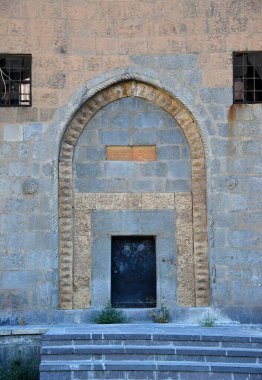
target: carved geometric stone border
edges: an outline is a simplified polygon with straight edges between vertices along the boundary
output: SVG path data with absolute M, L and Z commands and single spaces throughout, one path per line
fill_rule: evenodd
M 91 215 L 94 210 L 141 210 L 145 211 L 152 210 L 171 210 L 175 211 L 176 217 L 176 225 L 174 233 L 176 233 L 176 253 L 177 275 L 177 300 L 179 306 L 195 306 L 195 300 L 194 266 L 193 253 L 192 218 L 192 196 L 190 192 L 181 192 L 177 193 L 74 193 L 74 247 L 73 280 L 74 287 L 73 296 L 73 308 L 81 309 L 89 307 L 91 303 L 91 268 L 92 257 L 91 248 L 92 244 L 91 221 Z
M 127 97 L 138 97 L 150 101 L 159 106 L 173 116 L 183 131 L 188 143 L 191 157 L 192 189 L 193 233 L 194 265 L 195 295 L 195 306 L 208 306 L 210 297 L 207 228 L 206 187 L 205 153 L 202 139 L 196 122 L 185 106 L 165 91 L 145 83 L 131 80 L 121 82 L 104 89 L 86 101 L 76 114 L 65 130 L 61 143 L 59 161 L 59 212 L 60 236 L 59 257 L 60 265 L 59 269 L 60 305 L 62 309 L 73 309 L 73 260 L 74 256 L 73 247 L 74 238 L 73 217 L 73 186 L 72 169 L 74 148 L 81 133 L 88 121 L 99 109 L 112 102 Z

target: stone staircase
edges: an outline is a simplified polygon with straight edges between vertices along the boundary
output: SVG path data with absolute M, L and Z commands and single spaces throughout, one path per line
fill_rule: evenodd
M 103 379 L 112 380 L 168 380 L 189 380 L 193 379 L 204 380 L 262 380 L 262 331 L 238 327 L 227 327 L 207 328 L 171 325 L 148 324 L 134 325 L 129 325 L 90 325 L 57 329 L 53 329 L 43 336 L 41 353 L 40 380 L 83 380 L 88 379 L 99 380 Z

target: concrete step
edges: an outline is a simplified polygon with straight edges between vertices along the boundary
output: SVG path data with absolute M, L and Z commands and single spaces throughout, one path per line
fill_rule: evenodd
M 81 344 L 86 345 L 94 344 L 109 345 L 116 344 L 121 345 L 125 344 L 146 345 L 153 345 L 157 344 L 164 345 L 173 345 L 180 346 L 187 345 L 190 341 L 190 346 L 231 347 L 245 347 L 262 349 L 262 336 L 254 336 L 214 335 L 213 336 L 211 331 L 210 334 L 197 335 L 189 334 L 130 334 L 116 333 L 112 334 L 108 333 L 100 334 L 95 333 L 93 334 L 85 334 L 77 333 L 60 335 L 62 334 L 57 334 L 43 335 L 42 343 L 46 346 L 69 345 Z
M 41 349 L 41 356 L 43 361 L 70 360 L 102 360 L 106 361 L 115 360 L 121 361 L 132 360 L 147 360 L 178 361 L 182 361 L 219 362 L 229 362 L 262 363 L 262 349 L 232 348 L 223 348 L 186 346 L 182 347 L 170 346 L 145 346 L 143 347 L 135 345 L 131 346 L 115 345 L 84 345 L 72 346 L 66 345 L 64 346 L 43 346 Z
M 43 336 L 41 355 L 40 380 L 97 380 L 101 379 L 112 380 L 240 380 L 262 380 L 262 333 L 259 329 L 255 331 L 248 329 L 206 329 L 197 327 L 181 329 L 171 325 L 167 326 L 151 325 L 137 327 L 133 325 L 119 326 L 102 326 L 90 325 L 86 328 L 63 328 L 51 331 Z
M 49 340 L 43 341 L 44 347 L 49 347 L 63 345 L 61 346 L 84 345 L 123 345 L 127 346 L 130 345 L 145 346 L 149 347 L 151 346 L 155 346 L 156 342 L 153 340 L 134 340 L 136 339 L 125 341 L 127 340 L 108 340 L 104 339 L 98 340 L 91 340 L 69 339 L 67 340 Z M 209 341 L 201 340 L 199 341 L 191 341 L 190 342 L 190 346 L 201 347 L 214 347 L 235 348 L 239 347 L 239 348 L 262 349 L 262 343 L 253 341 L 251 342 L 247 340 L 242 342 L 236 341 Z M 177 340 L 173 341 L 165 340 L 160 340 L 156 343 L 163 346 L 188 346 L 189 342 L 188 340 Z
M 197 373 L 201 372 L 211 374 L 226 374 L 230 375 L 230 380 L 240 374 L 247 374 L 260 375 L 261 380 L 262 368 L 262 364 L 248 364 L 238 363 L 235 365 L 231 363 L 202 363 L 185 361 L 187 362 L 172 361 L 163 363 L 162 361 L 153 361 L 149 360 L 145 361 L 123 361 L 120 363 L 117 361 L 100 362 L 85 360 L 87 361 L 62 361 L 52 362 L 52 363 L 43 361 L 40 366 L 40 380 L 49 380 L 50 378 L 49 374 L 55 374 L 54 379 L 63 379 L 67 377 L 67 373 L 71 375 L 67 379 L 77 379 L 77 372 L 81 372 L 81 376 L 85 379 L 95 378 L 104 378 L 102 373 L 111 372 L 111 375 L 115 374 L 115 379 L 123 378 L 124 379 L 131 377 L 133 371 L 140 372 L 141 374 L 146 373 L 146 378 L 150 378 L 149 373 L 152 375 L 151 379 L 155 379 L 155 373 L 157 373 L 158 378 L 165 378 L 163 377 L 159 377 L 161 373 L 169 373 L 170 379 L 173 379 L 177 372 L 187 374 L 197 372 Z M 202 380 L 202 376 L 198 378 Z

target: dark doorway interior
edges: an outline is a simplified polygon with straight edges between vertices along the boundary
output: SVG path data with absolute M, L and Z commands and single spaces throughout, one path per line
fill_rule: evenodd
M 156 265 L 155 238 L 152 236 L 119 236 L 117 237 L 112 237 L 111 274 L 111 298 L 112 306 L 122 308 L 147 308 L 156 307 Z

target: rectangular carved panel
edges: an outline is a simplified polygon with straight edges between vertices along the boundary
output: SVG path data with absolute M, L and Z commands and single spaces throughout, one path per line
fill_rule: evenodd
M 106 158 L 107 160 L 118 161 L 132 161 L 133 157 L 132 148 L 131 146 L 107 146 L 106 149 Z
M 157 161 L 156 146 L 147 145 L 145 146 L 107 146 L 106 149 L 106 158 L 107 160 L 116 161 L 141 161 L 145 162 L 152 161 Z
M 155 210 L 174 210 L 176 215 L 176 226 L 173 233 L 176 237 L 177 267 L 177 297 L 178 305 L 182 307 L 191 307 L 196 306 L 194 263 L 193 232 L 192 217 L 192 193 L 182 193 L 76 193 L 74 195 L 74 257 L 73 272 L 74 282 L 73 308 L 86 308 L 90 306 L 91 300 L 91 280 L 92 240 L 91 215 L 94 210 L 130 210 L 136 211 Z M 175 282 L 175 274 L 173 280 Z

